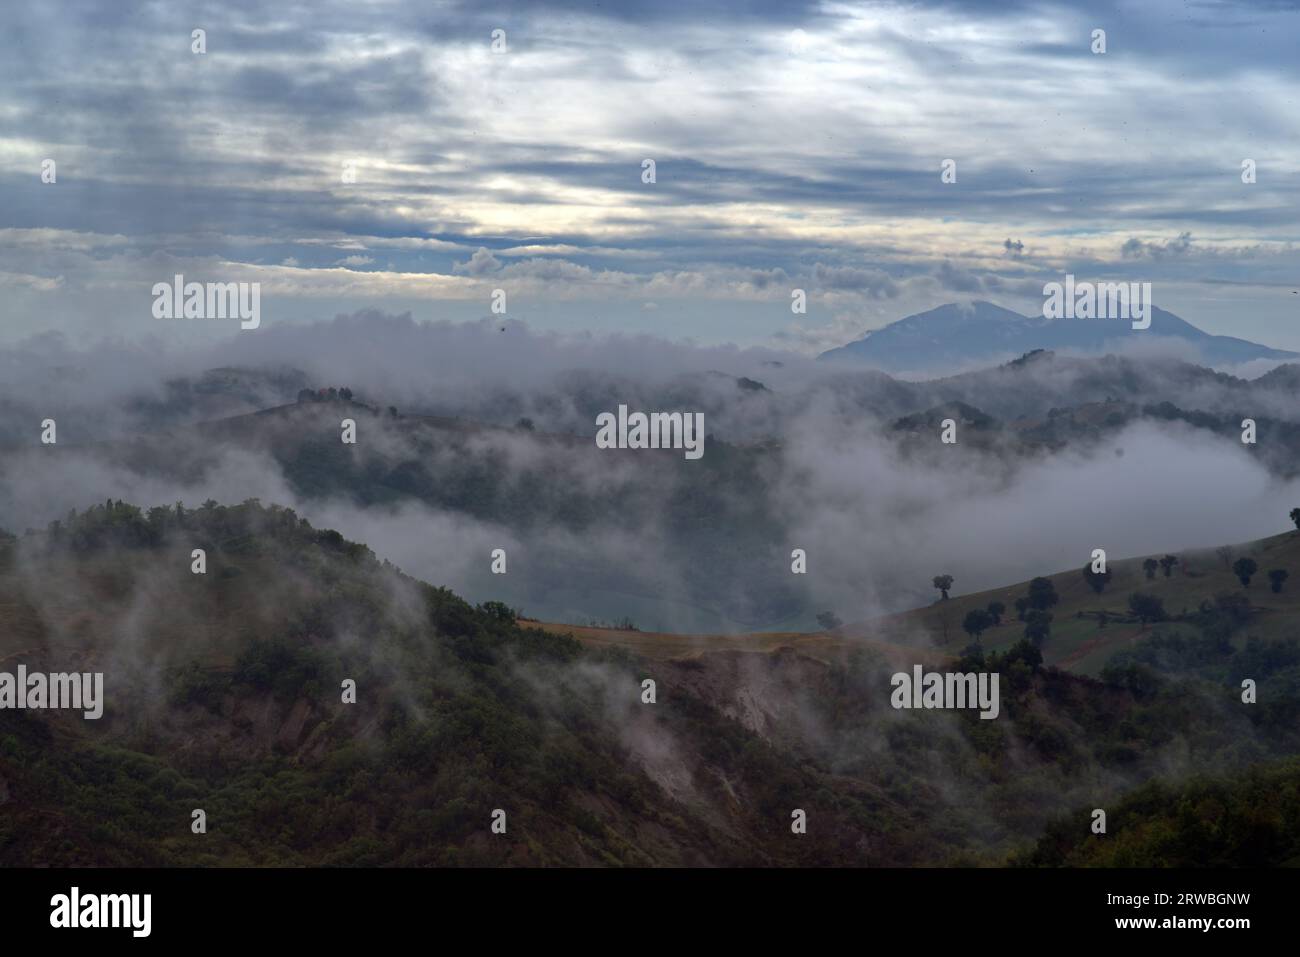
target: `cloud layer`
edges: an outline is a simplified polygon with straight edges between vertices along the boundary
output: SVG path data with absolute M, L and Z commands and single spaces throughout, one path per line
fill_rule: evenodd
M 1157 302 L 1212 330 L 1296 349 L 1298 129 L 1293 114 L 1297 12 L 1277 3 L 1104 5 L 1086 13 L 1058 4 L 614 4 L 528 3 L 497 11 L 470 4 L 326 3 L 296 9 L 259 2 L 134 10 L 68 1 L 13 13 L 0 45 L 0 287 L 6 292 L 5 336 L 48 330 L 176 337 L 231 335 L 230 328 L 159 327 L 150 317 L 148 287 L 180 271 L 200 281 L 261 281 L 270 326 L 361 308 L 412 309 L 418 319 L 482 317 L 496 287 L 509 292 L 509 314 L 551 328 L 669 332 L 709 340 L 821 349 L 959 294 L 1001 295 L 1009 306 L 1032 310 L 1043 282 L 1061 274 L 1154 281 Z M 809 291 L 808 315 L 790 314 L 791 288 Z M 1091 53 L 1093 30 L 1106 29 L 1107 52 Z M 206 30 L 206 53 L 192 53 L 192 30 Z M 57 183 L 41 182 L 44 160 L 57 162 Z M 940 182 L 943 160 L 956 161 L 956 182 Z M 1256 183 L 1241 182 L 1243 160 L 1256 161 Z M 643 182 L 643 160 L 656 161 L 655 182 Z

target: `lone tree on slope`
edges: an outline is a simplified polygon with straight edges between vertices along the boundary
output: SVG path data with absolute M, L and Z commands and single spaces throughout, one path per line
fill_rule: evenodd
M 1043 577 L 1037 577 L 1031 580 L 1028 590 L 1028 598 L 1030 607 L 1039 610 L 1045 611 L 1059 602 L 1059 597 L 1050 579 Z
M 1089 586 L 1096 594 L 1100 595 L 1112 577 L 1112 572 L 1108 569 L 1104 572 L 1100 573 L 1094 572 L 1090 563 L 1085 565 L 1082 571 L 1083 576 Z
M 1244 557 L 1238 559 L 1233 565 L 1233 571 L 1244 587 L 1249 587 L 1251 577 L 1258 571 L 1258 564 L 1252 559 Z
M 1146 574 L 1146 577 L 1149 581 L 1154 579 L 1156 569 L 1159 567 L 1159 563 L 1154 559 L 1148 558 L 1143 562 L 1142 566 Z
M 1130 612 L 1139 619 L 1144 630 L 1149 622 L 1165 620 L 1166 615 L 1162 600 L 1156 596 L 1145 593 L 1135 592 L 1130 595 L 1128 602 Z
M 967 613 L 963 621 L 963 629 L 972 636 L 975 642 L 979 642 L 982 632 L 993 624 L 992 619 L 988 612 L 982 609 L 974 609 Z
M 943 600 L 950 598 L 948 593 L 952 586 L 953 582 L 953 576 L 945 574 L 936 576 L 932 580 L 933 587 L 941 591 L 941 595 Z
M 1272 593 L 1281 593 L 1285 580 L 1289 577 L 1287 569 L 1273 569 L 1268 572 L 1268 576 L 1270 580 Z

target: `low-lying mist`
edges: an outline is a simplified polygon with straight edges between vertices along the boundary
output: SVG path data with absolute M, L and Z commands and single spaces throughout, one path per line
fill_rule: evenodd
M 1084 565 L 1095 547 L 1115 558 L 1240 542 L 1279 532 L 1300 497 L 1300 483 L 1275 477 L 1240 442 L 1182 424 L 1141 420 L 1100 441 L 1050 452 L 1010 454 L 1007 447 L 913 435 L 904 443 L 878 418 L 849 421 L 837 410 L 815 405 L 788 419 L 778 440 L 756 445 L 708 444 L 699 463 L 671 451 L 597 450 L 593 442 L 507 427 L 457 433 L 419 419 L 373 415 L 360 407 L 319 403 L 245 420 L 221 431 L 176 429 L 133 442 L 49 445 L 10 450 L 1 469 L 0 526 L 22 532 L 109 497 L 149 505 L 256 500 L 289 506 L 319 527 L 335 528 L 418 578 L 451 588 L 472 601 L 502 600 L 533 617 L 579 623 L 630 619 L 643 630 L 736 631 L 813 628 L 819 610 L 856 621 L 931 602 L 933 575 L 952 574 L 958 595 Z M 357 446 L 341 445 L 337 422 L 346 415 L 358 417 Z M 807 553 L 807 575 L 791 573 L 791 551 Z M 493 549 L 507 552 L 506 574 L 491 573 Z

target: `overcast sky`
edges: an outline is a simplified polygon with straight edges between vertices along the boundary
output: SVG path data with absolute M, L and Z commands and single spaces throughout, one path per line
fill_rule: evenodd
M 425 319 L 473 320 L 488 314 L 492 289 L 506 289 L 509 317 L 543 330 L 636 333 L 817 351 L 940 303 L 977 297 L 1036 313 L 1043 283 L 1063 276 L 1152 281 L 1156 303 L 1210 331 L 1300 350 L 1300 9 L 1294 1 L 1089 3 L 1089 9 L 1005 0 L 987 3 L 591 2 L 105 2 L 14 4 L 0 26 L 0 341 L 57 331 L 83 347 L 106 337 L 186 342 L 260 334 L 231 323 L 167 322 L 153 318 L 151 286 L 182 272 L 188 280 L 261 282 L 262 329 L 372 307 Z M 790 313 L 793 288 L 808 290 L 808 315 Z M 206 30 L 206 54 L 191 52 L 194 29 Z M 957 182 L 940 182 L 943 160 L 955 160 Z M 1091 52 L 1093 30 L 1106 30 L 1106 53 Z M 642 183 L 643 159 L 656 161 L 656 183 Z M 1242 183 L 1244 159 L 1256 161 L 1257 183 Z M 40 180 L 45 159 L 56 161 L 57 183 Z M 493 52 L 493 30 L 504 30 L 505 52 Z

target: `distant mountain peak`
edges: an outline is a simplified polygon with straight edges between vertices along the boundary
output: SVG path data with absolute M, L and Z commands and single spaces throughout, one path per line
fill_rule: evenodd
M 1136 331 L 1127 320 L 1097 319 L 1048 319 L 1042 316 L 1026 316 L 985 300 L 948 303 L 899 320 L 843 346 L 821 353 L 820 360 L 851 361 L 893 372 L 934 371 L 972 364 L 1000 364 L 1041 351 L 1064 351 L 1095 355 L 1123 351 L 1129 347 L 1162 340 L 1178 340 L 1194 347 L 1206 364 L 1235 364 L 1257 359 L 1296 359 L 1300 354 L 1271 348 L 1239 338 L 1211 335 L 1167 310 L 1152 306 L 1150 329 Z

